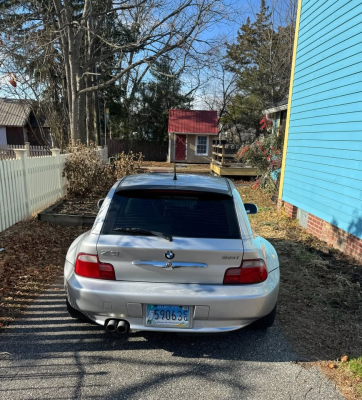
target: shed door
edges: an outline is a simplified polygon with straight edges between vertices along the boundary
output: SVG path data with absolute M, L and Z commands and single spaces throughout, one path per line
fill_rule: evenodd
M 176 135 L 176 141 L 175 156 L 175 160 L 179 161 L 183 161 L 186 160 L 186 135 Z

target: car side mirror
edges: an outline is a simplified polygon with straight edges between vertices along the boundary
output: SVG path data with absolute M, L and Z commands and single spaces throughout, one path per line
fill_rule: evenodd
M 100 209 L 103 204 L 105 199 L 103 198 L 101 199 L 99 199 L 97 203 L 97 208 Z
M 256 214 L 258 212 L 258 208 L 256 204 L 250 203 L 244 203 L 244 206 L 247 214 Z

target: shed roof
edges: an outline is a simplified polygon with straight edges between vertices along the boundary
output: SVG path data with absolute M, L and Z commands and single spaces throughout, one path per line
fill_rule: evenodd
M 218 135 L 218 125 L 217 112 L 213 110 L 210 111 L 206 110 L 195 110 L 173 109 L 169 109 L 169 115 L 168 132 L 184 133 L 191 134 L 203 134 Z
M 29 102 L 25 100 L 14 99 L 0 98 L 0 126 L 10 126 L 23 127 L 28 119 L 31 109 Z
M 264 110 L 263 109 L 263 114 L 271 114 L 275 113 L 279 111 L 287 110 L 288 106 L 288 97 L 287 97 L 273 105 L 268 108 Z

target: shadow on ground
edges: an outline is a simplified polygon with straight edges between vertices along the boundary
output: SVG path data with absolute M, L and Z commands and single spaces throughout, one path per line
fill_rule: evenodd
M 165 398 L 170 399 L 183 397 L 203 399 L 217 398 L 274 399 L 303 398 L 307 390 L 311 398 L 317 398 L 322 393 L 326 393 L 324 398 L 336 399 L 340 398 L 332 384 L 323 378 L 317 370 L 306 370 L 296 364 L 297 358 L 276 326 L 267 332 L 242 330 L 220 335 L 200 335 L 141 332 L 135 332 L 127 336 L 108 333 L 101 327 L 70 319 L 66 311 L 64 292 L 61 286 L 54 286 L 27 308 L 23 317 L 0 333 L 0 398 L 24 399 L 115 398 Z

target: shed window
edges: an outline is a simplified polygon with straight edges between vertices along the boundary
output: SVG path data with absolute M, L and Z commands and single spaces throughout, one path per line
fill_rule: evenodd
M 197 136 L 196 147 L 196 155 L 208 155 L 208 137 L 206 136 Z

